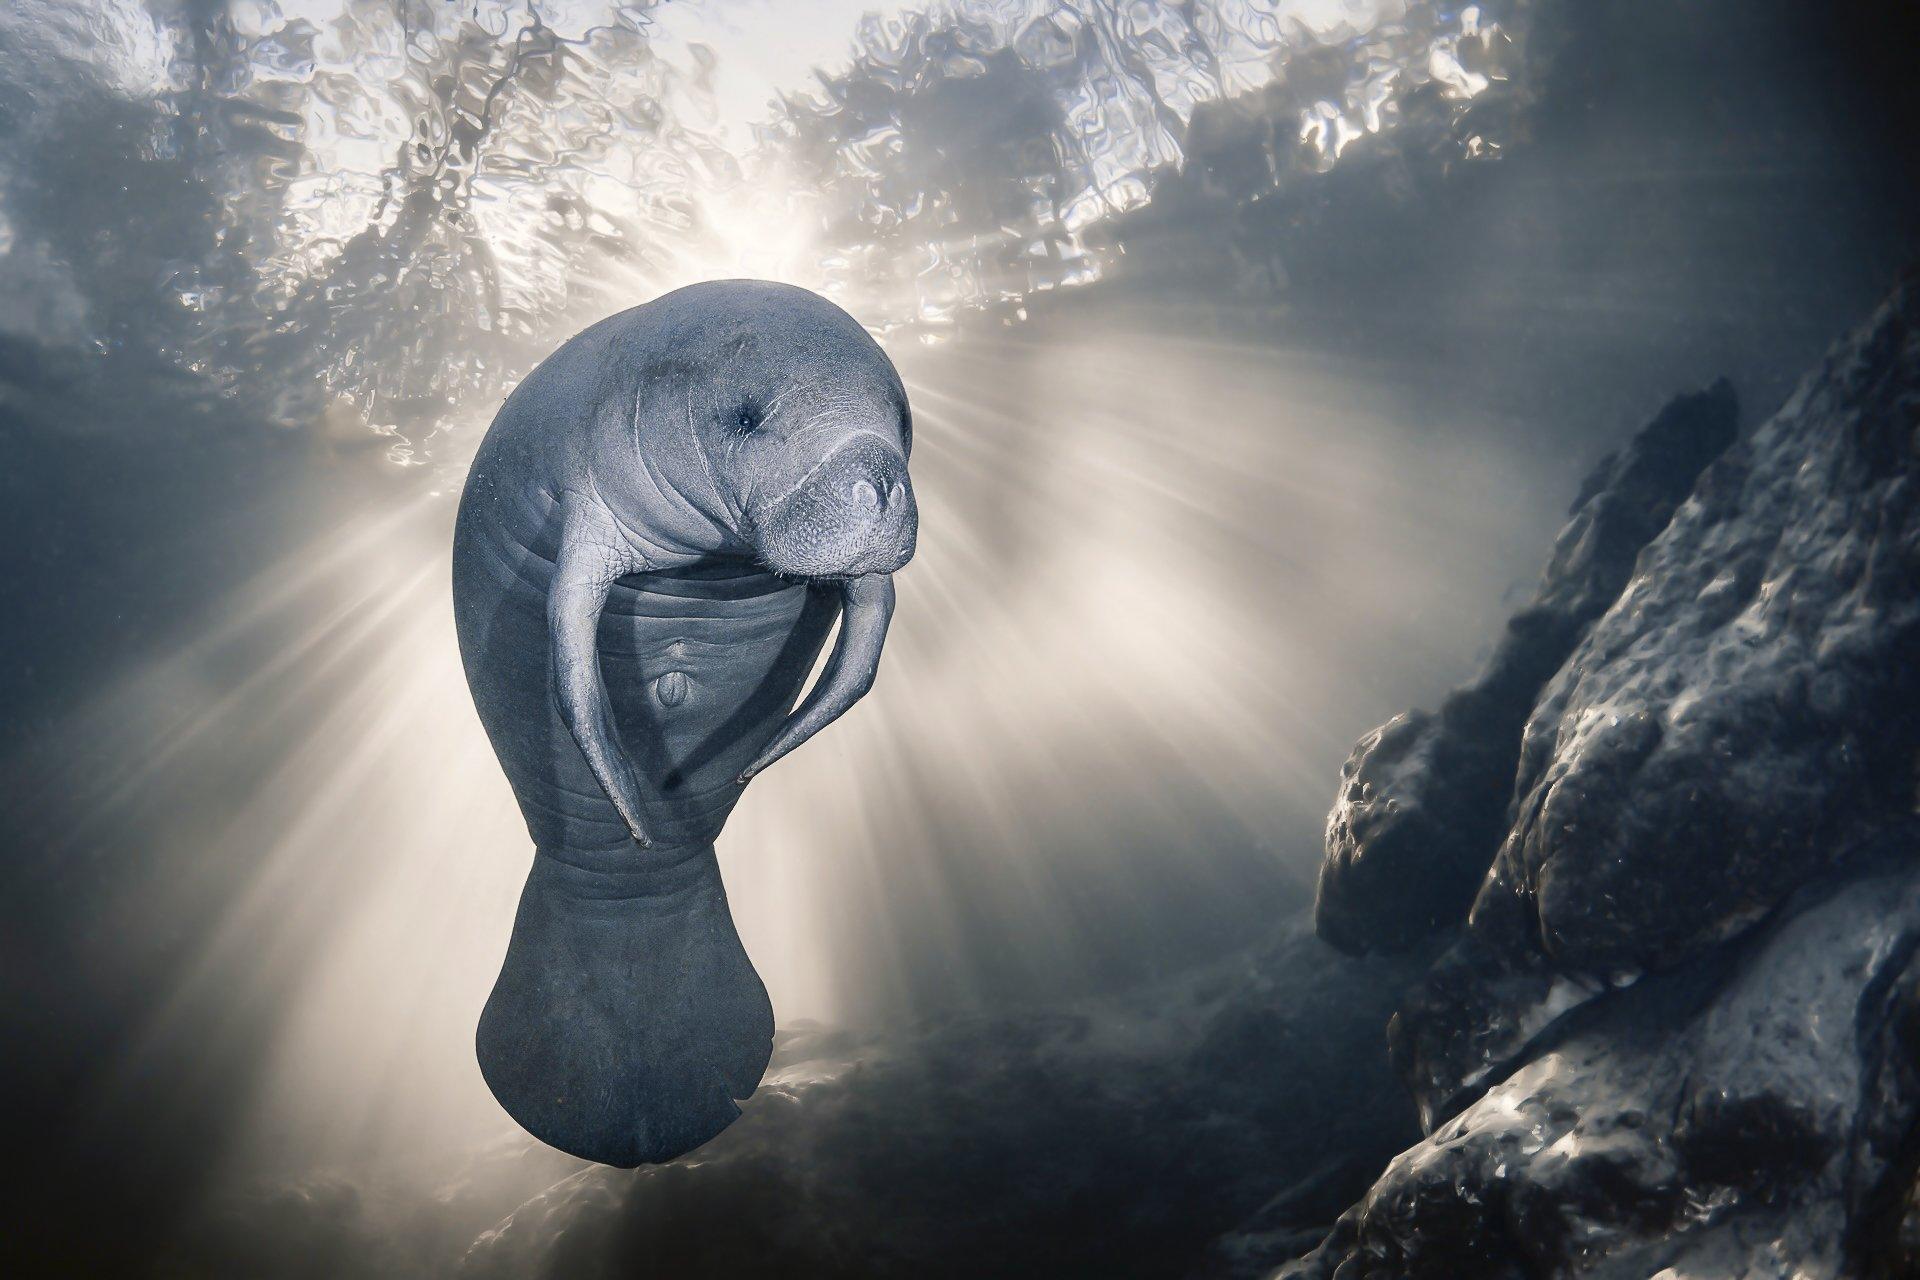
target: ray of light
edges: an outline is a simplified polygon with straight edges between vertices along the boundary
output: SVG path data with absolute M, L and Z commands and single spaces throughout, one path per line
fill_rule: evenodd
M 919 425 L 915 469 L 925 514 L 920 556 L 904 575 L 896 631 L 877 692 L 842 724 L 756 785 L 723 838 L 722 854 L 740 927 L 785 1019 L 886 1019 L 968 1004 L 1056 996 L 1159 973 L 1233 940 L 1303 891 L 1332 771 L 1352 737 L 1407 694 L 1371 685 L 1376 670 L 1457 674 L 1492 602 L 1521 573 L 1504 534 L 1548 520 L 1533 489 L 1426 422 L 1400 392 L 1303 359 L 1204 342 L 1074 333 L 902 353 Z M 436 1167 L 513 1132 L 477 1079 L 470 1029 L 497 965 L 528 854 L 525 832 L 470 708 L 450 632 L 446 553 L 449 500 L 352 518 L 240 590 L 209 630 L 76 715 L 72 742 L 95 742 L 111 720 L 114 768 L 63 840 L 81 852 L 135 829 L 159 852 L 108 901 L 102 936 L 137 936 L 146 918 L 211 918 L 103 1098 L 103 1114 L 165 1059 L 259 1051 L 231 1158 L 253 1171 L 297 1160 L 350 1167 Z M 1387 651 L 1427 653 L 1425 672 L 1380 660 Z M 76 775 L 99 758 L 75 747 Z
M 325 385 L 332 414 L 357 433 L 426 412 L 440 491 L 395 505 L 390 492 L 335 495 L 332 522 L 207 610 L 204 630 L 100 691 L 35 752 L 20 829 L 66 874 L 98 889 L 92 964 L 131 971 L 169 957 L 99 1092 L 96 1125 L 108 1130 L 153 1096 L 153 1081 L 235 1091 L 220 1147 L 231 1179 L 337 1168 L 440 1181 L 489 1144 L 523 1141 L 485 1092 L 471 1054 L 472 1027 L 498 965 L 529 854 L 526 833 L 473 714 L 452 639 L 446 547 L 460 458 L 523 353 L 482 343 L 510 327 L 528 350 L 550 350 L 576 321 L 695 279 L 752 273 L 822 287 L 888 323 L 956 314 L 951 249 L 1001 252 L 1028 233 L 876 243 L 869 276 L 821 231 L 821 192 L 710 183 L 699 75 L 655 63 L 636 34 L 580 11 L 487 4 L 467 15 L 415 6 L 472 56 L 446 99 L 411 123 L 361 91 L 352 38 L 386 49 L 404 13 L 308 5 L 330 28 L 301 118 L 320 164 L 287 188 L 286 243 L 264 276 L 290 297 L 306 289 L 313 364 L 267 365 L 263 376 Z M 1244 940 L 1304 896 L 1333 771 L 1355 734 L 1462 670 L 1492 604 L 1528 563 L 1551 516 L 1514 461 L 1487 457 L 1373 362 L 1211 334 L 1244 326 L 1254 311 L 1226 297 L 1204 316 L 1172 307 L 915 347 L 902 327 L 892 342 L 915 407 L 923 531 L 877 691 L 850 716 L 752 788 L 720 845 L 734 910 L 782 1018 L 876 1022 L 1076 994 L 1151 978 Z M 1128 102 L 1079 94 L 1090 130 L 1124 155 L 1083 157 L 1114 201 L 1140 196 L 1140 139 L 1169 143 L 1168 120 L 1130 125 Z M 543 12 L 565 51 L 542 73 L 474 21 L 531 24 Z M 469 173 L 450 139 L 484 85 L 504 106 Z M 382 57 L 384 92 L 408 103 L 441 92 L 423 64 Z M 614 119 L 642 89 L 675 102 L 655 134 Z M 1095 4 L 1096 26 L 1153 17 Z M 278 37 L 264 29 L 235 37 L 256 55 Z M 389 187 L 435 200 L 387 201 Z

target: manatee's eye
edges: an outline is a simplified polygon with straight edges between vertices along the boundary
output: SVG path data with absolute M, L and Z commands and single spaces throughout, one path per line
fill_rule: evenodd
M 742 432 L 750 432 L 758 426 L 758 417 L 751 406 L 742 406 L 736 413 L 734 425 Z

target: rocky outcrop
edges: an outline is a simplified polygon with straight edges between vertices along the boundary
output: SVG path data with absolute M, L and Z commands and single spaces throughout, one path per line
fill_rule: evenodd
M 1451 815 L 1504 810 L 1504 833 L 1457 937 L 1402 1001 L 1388 1032 L 1395 1064 L 1420 1106 L 1427 1139 L 1396 1158 L 1314 1254 L 1279 1273 L 1296 1278 L 1905 1276 L 1920 1258 L 1920 823 L 1915 820 L 1920 701 L 1920 280 L 1909 278 L 1858 333 L 1835 348 L 1779 413 L 1708 467 L 1532 700 L 1522 729 L 1494 721 L 1481 739 L 1459 718 L 1395 722 L 1356 752 L 1335 810 L 1319 925 L 1344 946 L 1366 946 L 1367 910 L 1355 868 L 1415 863 Z M 1409 914 L 1391 903 L 1373 919 L 1386 946 L 1408 936 Z M 1504 780 L 1446 764 L 1476 755 L 1515 763 Z
M 1664 528 L 1702 470 L 1735 439 L 1739 409 L 1731 386 L 1723 380 L 1704 392 L 1677 397 L 1619 453 L 1603 461 L 1583 486 L 1531 603 L 1509 621 L 1501 642 L 1478 679 L 1450 694 L 1436 714 L 1417 709 L 1392 719 L 1360 742 L 1343 769 L 1340 795 L 1329 819 L 1315 906 L 1316 928 L 1322 937 L 1347 951 L 1400 950 L 1444 927 L 1462 922 L 1506 831 L 1509 793 L 1520 749 L 1520 734 L 1544 686 L 1627 583 L 1641 549 Z
M 1514 915 L 1561 966 L 1610 973 L 1667 966 L 1741 930 L 1832 857 L 1848 835 L 1913 802 L 1914 706 L 1920 691 L 1920 455 L 1920 289 L 1906 288 L 1856 340 L 1839 349 L 1780 414 L 1715 467 L 1643 558 L 1633 580 L 1552 683 L 1527 725 L 1516 789 L 1517 815 L 1475 913 Z
M 1545 689 L 1522 737 L 1512 825 L 1474 904 L 1467 931 L 1398 1014 L 1391 1035 L 1397 1062 L 1431 1124 L 1460 1106 L 1566 1012 L 1649 969 L 1671 968 L 1739 934 L 1892 814 L 1912 811 L 1920 668 L 1920 522 L 1914 435 L 1920 393 L 1920 291 L 1908 282 L 1852 340 L 1838 346 L 1775 417 L 1717 461 L 1641 559 L 1632 580 Z
M 1905 1140 L 1920 1102 L 1913 1062 L 1914 1002 L 1920 995 L 1920 828 L 1883 849 L 1890 864 L 1788 914 L 1735 956 L 1646 980 L 1610 1001 L 1597 1019 L 1536 1057 L 1394 1162 L 1316 1254 L 1279 1274 L 1292 1280 L 1485 1280 L 1574 1274 L 1601 1278 L 1779 1276 L 1825 1277 L 1869 1273 L 1901 1230 L 1899 1205 L 1914 1172 Z

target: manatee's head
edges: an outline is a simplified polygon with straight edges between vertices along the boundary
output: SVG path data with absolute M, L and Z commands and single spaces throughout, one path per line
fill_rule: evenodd
M 896 404 L 878 395 L 819 387 L 819 394 L 795 394 L 755 419 L 752 409 L 743 411 L 740 427 L 752 438 L 738 451 L 746 483 L 740 491 L 745 533 L 765 565 L 781 575 L 810 578 L 841 578 L 896 571 L 913 557 L 917 534 L 917 507 L 907 468 L 910 435 L 903 396 Z
M 740 286 L 750 290 L 722 341 L 722 351 L 698 406 L 689 406 L 693 427 L 714 482 L 760 562 L 781 575 L 812 579 L 838 579 L 890 573 L 907 563 L 916 549 L 917 507 L 908 471 L 912 422 L 899 374 L 875 341 L 847 313 L 811 292 L 784 286 Z

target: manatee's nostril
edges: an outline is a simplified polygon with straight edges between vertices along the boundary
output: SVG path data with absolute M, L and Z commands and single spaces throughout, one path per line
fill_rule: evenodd
M 897 505 L 903 500 L 905 492 L 904 482 L 895 481 L 888 493 L 888 505 Z
M 858 510 L 869 511 L 877 509 L 881 502 L 879 491 L 874 485 L 865 480 L 858 480 L 851 486 L 850 495 L 853 506 Z

